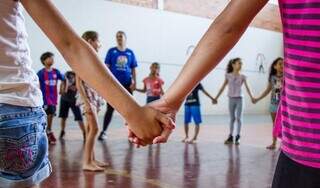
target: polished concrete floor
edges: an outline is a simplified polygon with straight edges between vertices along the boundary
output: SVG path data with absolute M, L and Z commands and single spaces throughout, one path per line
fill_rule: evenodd
M 68 125 L 66 137 L 64 141 L 58 141 L 56 145 L 50 147 L 50 157 L 53 167 L 53 173 L 46 181 L 41 184 L 41 187 L 68 188 L 98 188 L 102 187 L 137 188 L 154 188 L 158 187 L 179 188 L 266 188 L 270 187 L 275 166 L 278 154 L 278 151 L 269 151 L 264 148 L 271 139 L 271 121 L 268 116 L 246 116 L 242 132 L 242 138 L 240 146 L 225 146 L 223 142 L 228 132 L 228 118 L 223 116 L 205 116 L 197 144 L 185 144 L 180 141 L 184 137 L 183 128 L 178 120 L 179 125 L 170 139 L 169 143 L 162 145 L 155 145 L 138 149 L 134 148 L 126 139 L 126 131 L 122 125 L 122 120 L 116 117 L 109 130 L 108 139 L 103 142 L 97 142 L 96 147 L 96 155 L 98 159 L 109 163 L 108 169 L 101 173 L 85 172 L 81 171 L 81 164 L 83 147 L 83 143 L 80 132 L 74 122 L 70 119 Z M 59 133 L 59 123 L 57 119 L 54 124 L 57 136 Z M 193 134 L 193 126 L 189 126 L 191 127 L 190 133 Z

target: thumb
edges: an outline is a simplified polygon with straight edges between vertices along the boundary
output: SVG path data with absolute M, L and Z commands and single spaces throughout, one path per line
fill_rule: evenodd
M 153 144 L 155 144 L 166 143 L 172 131 L 171 129 L 164 129 L 160 136 L 159 136 L 155 138 L 154 137 Z

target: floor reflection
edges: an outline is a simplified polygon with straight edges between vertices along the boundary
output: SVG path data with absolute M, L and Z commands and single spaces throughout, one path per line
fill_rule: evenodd
M 58 141 L 57 145 L 50 147 L 50 157 L 53 168 L 53 173 L 40 187 L 45 188 L 51 187 L 58 188 L 97 188 L 108 187 L 131 188 L 157 188 L 161 187 L 184 188 L 237 188 L 260 187 L 270 187 L 278 152 L 271 152 L 264 149 L 246 146 L 226 146 L 220 143 L 208 143 L 186 144 L 178 142 L 174 142 L 164 145 L 155 145 L 140 149 L 137 149 L 125 140 L 109 140 L 105 142 L 100 142 L 96 144 L 96 155 L 98 159 L 108 163 L 109 165 L 106 171 L 101 173 L 83 172 L 81 168 L 83 147 L 83 142 L 79 140 Z

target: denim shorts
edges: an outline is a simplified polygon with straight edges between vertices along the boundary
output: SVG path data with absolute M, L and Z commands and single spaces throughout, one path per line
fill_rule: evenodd
M 0 187 L 18 187 L 20 188 L 33 186 L 38 184 L 48 177 L 52 171 L 51 165 L 48 156 L 48 143 L 45 128 L 46 130 L 46 116 L 44 110 L 40 107 L 33 108 L 29 107 L 23 107 L 4 104 L 0 104 Z

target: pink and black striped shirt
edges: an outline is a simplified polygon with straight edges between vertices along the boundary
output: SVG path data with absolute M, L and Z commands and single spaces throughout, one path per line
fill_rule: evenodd
M 320 0 L 279 0 L 280 9 L 281 13 L 284 31 L 285 65 L 285 69 L 283 93 L 281 100 L 281 104 L 278 113 L 277 122 L 281 123 L 282 127 L 282 151 L 293 160 L 301 164 L 311 167 L 320 168 Z

